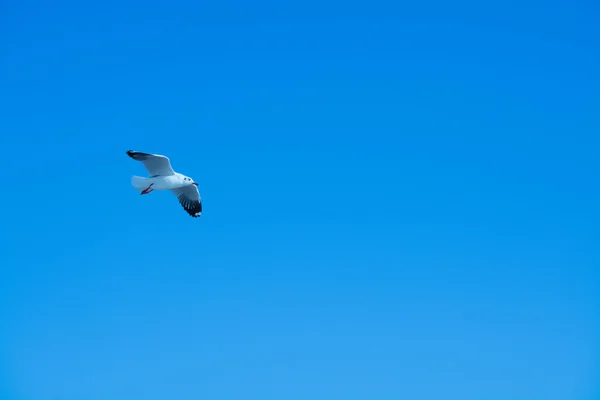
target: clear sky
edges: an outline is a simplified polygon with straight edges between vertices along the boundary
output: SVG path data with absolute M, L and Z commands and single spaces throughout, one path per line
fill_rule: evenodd
M 594 1 L 446 2 L 251 2 L 57 1 L 4 1 L 0 7 L 0 143 L 3 165 L 0 205 L 0 392 L 1 400 L 336 400 L 593 400 L 600 396 L 600 191 L 599 187 L 600 103 L 600 7 Z M 141 165 L 126 156 L 126 149 L 169 155 L 175 169 L 198 181 L 205 209 L 200 219 L 189 218 L 171 193 L 157 192 L 141 197 L 130 185 L 131 175 L 146 175 Z

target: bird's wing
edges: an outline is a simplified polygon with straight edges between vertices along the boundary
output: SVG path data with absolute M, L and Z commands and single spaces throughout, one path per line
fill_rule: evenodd
M 202 212 L 202 203 L 200 193 L 195 185 L 190 185 L 170 190 L 175 194 L 184 210 L 191 216 L 195 218 L 200 216 Z
M 142 162 L 144 166 L 148 172 L 152 177 L 159 176 L 164 176 L 171 175 L 175 174 L 175 173 L 170 164 L 170 161 L 168 157 L 162 155 L 139 152 L 129 150 L 126 154 L 133 159 Z

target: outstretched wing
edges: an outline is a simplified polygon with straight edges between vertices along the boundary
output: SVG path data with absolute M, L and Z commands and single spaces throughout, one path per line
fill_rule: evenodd
M 171 192 L 175 194 L 184 210 L 191 216 L 195 218 L 200 216 L 202 212 L 202 203 L 199 191 L 195 185 L 190 185 L 171 190 Z
M 139 152 L 129 150 L 126 154 L 133 159 L 142 162 L 144 166 L 148 172 L 152 177 L 161 176 L 173 175 L 175 173 L 170 164 L 170 161 L 168 157 L 162 155 Z

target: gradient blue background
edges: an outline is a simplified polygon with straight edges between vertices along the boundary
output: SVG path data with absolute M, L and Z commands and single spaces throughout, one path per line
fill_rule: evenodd
M 600 8 L 593 1 L 443 2 L 434 0 L 420 3 L 268 2 L 48 2 L 2 1 L 0 21 L 0 144 L 3 166 L 0 202 L 0 398 L 10 400 L 316 399 L 598 400 L 600 361 L 600 244 L 599 133 Z M 129 149 L 170 155 L 174 168 L 199 181 L 205 212 L 198 221 L 189 217 L 169 192 L 140 196 L 130 187 L 130 176 L 146 172 L 124 153 Z

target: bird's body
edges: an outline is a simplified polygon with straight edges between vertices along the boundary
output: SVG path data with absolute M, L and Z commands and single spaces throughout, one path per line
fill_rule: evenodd
M 138 152 L 130 150 L 126 153 L 133 159 L 142 162 L 151 176 L 146 178 L 138 176 L 133 176 L 131 182 L 133 187 L 143 195 L 148 194 L 153 191 L 161 191 L 168 190 L 175 194 L 185 211 L 192 217 L 199 217 L 202 212 L 202 204 L 200 194 L 197 188 L 197 183 L 189 177 L 174 171 L 170 164 L 170 160 L 166 157 L 161 155 Z
M 137 176 L 132 176 L 132 185 L 134 188 L 143 190 L 152 184 L 152 190 L 155 191 L 166 190 L 170 190 L 186 186 L 188 185 L 188 182 L 184 180 L 184 176 L 176 173 L 177 174 L 165 176 L 158 176 L 146 178 Z

